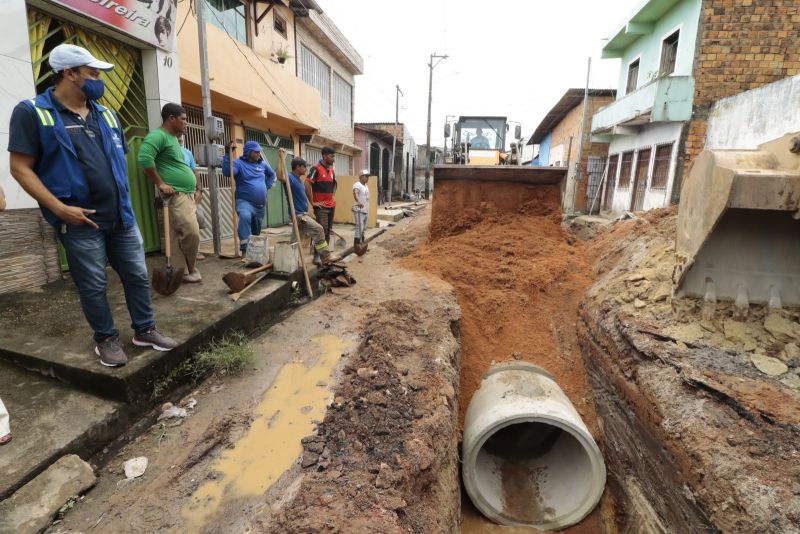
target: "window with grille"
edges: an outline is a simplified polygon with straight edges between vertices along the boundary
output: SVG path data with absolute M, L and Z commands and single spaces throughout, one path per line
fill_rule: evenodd
M 273 11 L 274 19 L 274 28 L 275 32 L 282 36 L 282 37 L 287 38 L 287 24 L 285 19 Z
M 662 51 L 659 71 L 660 75 L 668 75 L 673 73 L 675 69 L 679 36 L 679 32 L 678 30 L 664 40 L 662 44 Z
M 651 149 L 640 149 L 637 160 L 636 171 L 636 185 L 637 189 L 644 188 L 646 185 L 651 153 Z
M 300 75 L 301 79 L 319 91 L 321 95 L 321 110 L 324 115 L 330 115 L 331 89 L 331 74 L 330 67 L 306 47 L 303 45 L 300 46 Z
M 291 137 L 282 136 L 254 128 L 245 127 L 245 135 L 246 141 L 255 141 L 264 147 L 283 148 L 293 152 L 294 147 L 294 143 Z
M 637 60 L 631 63 L 628 68 L 628 72 L 626 88 L 626 95 L 636 90 L 638 82 L 638 75 L 640 62 L 638 58 Z
M 187 125 L 184 136 L 185 147 L 194 152 L 195 146 L 206 143 L 206 136 L 202 108 L 182 103 L 187 115 Z M 226 144 L 230 142 L 231 138 L 231 120 L 230 116 L 214 112 L 213 115 L 223 119 L 224 129 L 223 139 L 218 143 Z
M 224 31 L 231 37 L 246 45 L 248 44 L 246 11 L 244 5 L 238 0 L 206 0 L 206 4 L 208 8 L 207 21 Z
M 619 181 L 619 188 L 626 189 L 630 186 L 633 159 L 634 151 L 622 153 L 621 170 Z
M 672 144 L 664 144 L 656 147 L 653 174 L 651 184 L 651 188 L 658 189 L 663 189 L 667 187 L 669 173 L 673 146 Z
M 333 118 L 339 122 L 350 125 L 352 122 L 352 86 L 336 73 L 333 73 Z
M 339 153 L 336 153 L 335 156 L 334 169 L 337 176 L 349 176 L 353 174 L 351 171 L 351 157 L 347 155 Z
M 306 145 L 305 148 L 305 158 L 308 164 L 309 168 L 317 163 L 321 160 L 322 156 L 321 152 L 321 148 L 314 147 Z

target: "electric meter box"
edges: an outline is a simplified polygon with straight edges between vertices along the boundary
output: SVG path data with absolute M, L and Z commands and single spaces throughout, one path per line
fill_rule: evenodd
M 210 167 L 208 166 L 220 167 L 222 163 L 222 159 L 224 155 L 224 146 L 220 144 L 212 144 L 208 145 L 204 144 L 199 144 L 194 147 L 194 155 L 197 165 L 203 167 Z M 210 158 L 206 156 L 210 153 Z
M 208 138 L 213 141 L 217 141 L 221 140 L 224 136 L 224 124 L 223 119 L 218 117 L 211 116 L 206 118 L 206 133 Z

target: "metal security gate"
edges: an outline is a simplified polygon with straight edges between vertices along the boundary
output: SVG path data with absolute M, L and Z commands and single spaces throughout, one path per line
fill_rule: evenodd
M 233 210 L 231 198 L 230 178 L 222 176 L 220 169 L 215 169 L 218 191 L 220 237 L 224 239 L 233 237 Z M 185 147 L 193 152 L 196 146 L 205 143 L 206 138 L 202 108 L 188 104 L 182 103 L 187 115 L 187 125 L 184 137 Z M 201 242 L 207 242 L 212 240 L 211 220 L 210 187 L 208 168 L 204 167 L 196 167 L 201 179 L 199 184 L 205 191 L 198 209 L 206 221 L 206 228 L 201 230 L 200 235 Z M 213 116 L 221 118 L 224 126 L 222 144 L 228 144 L 232 138 L 230 116 L 213 111 Z
M 635 179 L 630 210 L 635 212 L 643 210 L 644 202 L 647 189 L 648 176 L 651 148 L 640 150 L 637 158 Z
M 154 192 L 152 186 L 138 167 L 137 158 L 142 139 L 148 132 L 146 97 L 140 51 L 136 48 L 92 32 L 80 26 L 29 7 L 27 13 L 33 74 L 37 93 L 43 92 L 52 85 L 52 72 L 48 63 L 50 52 L 55 46 L 64 43 L 74 44 L 86 48 L 98 59 L 115 64 L 115 69 L 102 74 L 106 87 L 104 96 L 98 101 L 103 105 L 114 110 L 120 119 L 130 150 L 127 156 L 132 203 L 144 241 L 145 252 L 160 250 L 160 240 L 157 219 L 153 205 Z
M 588 179 L 586 193 L 586 204 L 587 210 L 593 213 L 600 213 L 599 204 L 596 200 L 605 167 L 605 162 L 602 157 L 590 156 L 588 159 L 587 171 Z
M 603 208 L 606 212 L 612 210 L 613 206 L 613 201 L 616 182 L 617 168 L 620 155 L 616 154 L 609 157 L 608 164 L 608 171 L 606 181 L 604 196 Z

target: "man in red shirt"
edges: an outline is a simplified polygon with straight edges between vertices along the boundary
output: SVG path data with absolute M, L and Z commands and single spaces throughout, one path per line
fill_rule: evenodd
M 310 169 L 306 180 L 311 184 L 313 197 L 312 201 L 316 221 L 324 228 L 326 242 L 330 243 L 330 236 L 333 223 L 336 204 L 335 195 L 337 187 L 334 168 L 335 150 L 330 147 L 323 147 L 322 152 L 322 159 Z

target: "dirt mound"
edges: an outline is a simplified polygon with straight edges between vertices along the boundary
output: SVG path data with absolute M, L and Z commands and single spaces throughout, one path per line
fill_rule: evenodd
M 595 423 L 588 389 L 575 336 L 576 307 L 590 281 L 590 269 L 583 245 L 561 228 L 560 193 L 557 187 L 534 187 L 518 184 L 470 184 L 465 187 L 454 181 L 437 186 L 431 229 L 431 240 L 401 262 L 405 267 L 431 273 L 449 282 L 455 287 L 462 311 L 462 352 L 460 413 L 462 424 L 466 409 L 484 374 L 494 362 L 516 359 L 534 362 L 552 372 L 577 409 L 586 415 L 586 423 L 592 428 Z M 467 207 L 470 201 L 476 202 L 479 208 Z
M 437 185 L 436 194 L 434 198 L 430 229 L 431 239 L 437 239 L 461 233 L 482 223 L 500 223 L 508 213 L 517 213 L 532 216 L 552 216 L 554 222 L 561 222 L 560 191 L 556 186 L 536 186 L 502 182 L 488 183 L 453 181 L 447 181 Z
M 280 514 L 269 532 L 336 532 L 369 533 L 445 532 L 458 522 L 459 491 L 457 461 L 456 421 L 453 407 L 456 402 L 458 356 L 457 343 L 446 321 L 432 319 L 432 313 L 442 314 L 442 309 L 431 310 L 410 301 L 388 301 L 368 319 L 362 346 L 344 370 L 345 376 L 316 434 L 303 439 L 302 466 L 306 472 L 296 498 Z M 452 315 L 450 328 L 457 323 L 458 315 Z M 434 436 L 449 436 L 444 440 L 433 440 Z

